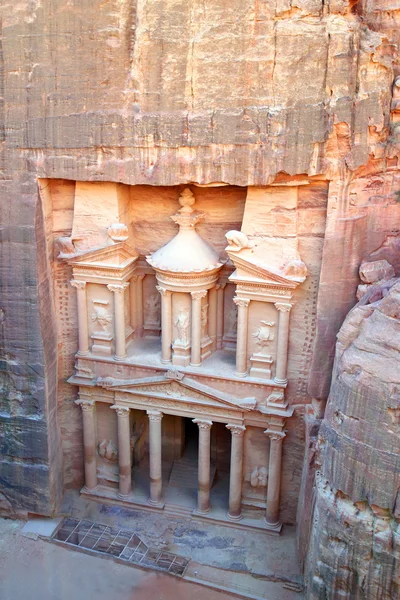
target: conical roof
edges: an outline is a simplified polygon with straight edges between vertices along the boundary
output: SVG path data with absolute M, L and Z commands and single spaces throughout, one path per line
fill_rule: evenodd
M 189 188 L 185 188 L 179 199 L 179 203 L 182 208 L 170 218 L 179 225 L 179 231 L 175 237 L 169 242 L 151 255 L 147 256 L 147 261 L 155 270 L 175 272 L 176 273 L 198 273 L 206 271 L 214 270 L 222 266 L 217 253 L 209 244 L 202 239 L 195 229 L 196 224 L 203 218 L 203 214 L 198 212 L 193 209 L 195 199 Z

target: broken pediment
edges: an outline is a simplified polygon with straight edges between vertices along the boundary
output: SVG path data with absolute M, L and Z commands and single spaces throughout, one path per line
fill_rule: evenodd
M 165 376 L 157 376 L 153 377 L 127 380 L 117 379 L 111 377 L 99 378 L 95 381 L 95 384 L 109 390 L 121 391 L 140 396 L 146 395 L 156 397 L 171 399 L 184 400 L 192 403 L 194 402 L 211 404 L 217 407 L 227 407 L 234 408 L 241 411 L 250 411 L 255 409 L 256 405 L 256 398 L 238 398 L 197 382 L 185 376 L 171 378 L 169 371 Z
M 123 269 L 137 260 L 138 256 L 136 252 L 130 245 L 125 242 L 121 242 L 106 247 L 95 250 L 91 250 L 74 257 L 68 261 L 74 267 L 106 267 L 110 268 Z
M 138 259 L 138 255 L 134 249 L 130 245 L 125 242 L 120 242 L 95 250 L 91 250 L 69 259 L 68 263 L 72 266 L 75 279 L 95 283 L 102 283 L 104 284 L 127 281 L 134 271 L 136 267 L 136 263 Z
M 273 238 L 263 239 L 255 241 L 249 240 L 243 232 L 230 231 L 226 235 L 228 245 L 226 252 L 236 268 L 229 280 L 237 283 L 244 282 L 283 286 L 291 289 L 295 288 L 307 278 L 307 267 L 302 261 L 295 247 L 289 242 L 283 246 L 281 240 L 277 241 Z

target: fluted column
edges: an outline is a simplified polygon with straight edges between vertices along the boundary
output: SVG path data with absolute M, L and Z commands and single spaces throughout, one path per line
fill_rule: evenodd
M 275 379 L 276 383 L 285 384 L 287 383 L 287 373 L 288 351 L 289 329 L 289 325 L 290 311 L 293 305 L 289 303 L 274 303 L 279 313 L 277 349 L 276 368 Z
M 157 289 L 161 296 L 161 322 L 162 354 L 161 363 L 170 363 L 172 359 L 172 293 L 163 287 L 157 286 Z
M 77 288 L 77 299 L 78 321 L 78 339 L 79 341 L 78 356 L 85 356 L 89 354 L 89 335 L 88 320 L 87 301 L 86 282 L 72 280 L 70 283 L 72 287 Z
M 131 462 L 131 453 L 130 440 L 131 436 L 130 425 L 130 417 L 129 419 L 130 409 L 127 407 L 122 407 L 114 405 L 111 408 L 116 410 L 118 423 L 118 450 L 119 472 L 119 497 L 125 497 L 130 495 L 132 490 L 131 481 L 131 471 L 132 467 Z
M 279 506 L 281 479 L 282 445 L 286 433 L 278 431 L 267 430 L 264 432 L 270 439 L 269 468 L 266 507 L 266 521 L 268 525 L 277 529 L 280 529 L 281 525 L 279 521 Z
M 216 349 L 217 333 L 217 291 L 216 287 L 210 289 L 208 293 L 209 295 L 209 309 L 208 313 L 209 315 L 208 319 L 209 335 L 213 345 L 212 347 L 214 351 Z
M 227 424 L 226 426 L 231 432 L 231 450 L 230 473 L 229 500 L 229 504 L 228 519 L 233 520 L 238 520 L 242 518 L 241 509 L 242 494 L 243 472 L 243 451 L 244 433 L 247 427 L 234 424 Z
M 150 493 L 149 504 L 157 506 L 161 504 L 162 488 L 162 437 L 161 422 L 163 415 L 161 412 L 154 410 L 148 410 L 147 413 L 149 420 L 149 438 L 150 472 Z
M 85 484 L 86 490 L 93 490 L 97 485 L 97 472 L 96 449 L 96 437 L 95 414 L 95 404 L 94 400 L 89 400 L 79 399 L 74 402 L 81 406 L 83 423 L 83 436 L 84 458 Z
M 226 284 L 217 284 L 216 288 L 217 292 L 217 349 L 222 349 L 224 328 L 224 291 Z
M 212 422 L 194 418 L 193 423 L 197 424 L 199 429 L 198 458 L 198 494 L 197 513 L 202 514 L 207 514 L 210 510 L 210 462 L 211 458 L 210 453 L 210 435 Z
M 143 305 L 143 284 L 144 274 L 137 275 L 136 290 L 136 323 L 139 337 L 143 335 L 144 320 Z
M 191 292 L 192 302 L 191 329 L 191 357 L 190 366 L 200 366 L 201 362 L 201 301 L 207 294 L 206 290 Z
M 238 307 L 237 336 L 236 363 L 236 375 L 240 377 L 245 377 L 247 373 L 247 348 L 248 326 L 248 309 L 250 300 L 236 297 L 233 300 Z
M 126 356 L 125 320 L 125 290 L 129 285 L 129 283 L 124 283 L 122 284 L 108 284 L 108 289 L 114 293 L 114 321 L 115 343 L 115 360 L 123 360 Z

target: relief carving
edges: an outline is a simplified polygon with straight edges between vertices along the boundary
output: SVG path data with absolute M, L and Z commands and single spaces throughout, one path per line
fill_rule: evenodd
M 265 355 L 265 350 L 271 343 L 275 338 L 274 334 L 270 329 L 275 326 L 275 322 L 270 322 L 261 320 L 261 325 L 256 332 L 252 334 L 252 337 L 258 341 L 256 343 L 260 350 L 260 354 Z
M 145 302 L 145 306 L 146 324 L 151 325 L 155 325 L 159 327 L 161 323 L 160 318 L 160 294 L 152 294 L 147 298 Z
M 178 338 L 175 340 L 174 345 L 177 344 L 185 346 L 189 343 L 189 337 L 190 319 L 189 312 L 186 308 L 180 312 L 175 321 L 175 325 L 177 329 L 178 333 Z
M 265 467 L 261 467 L 257 466 L 251 473 L 250 478 L 250 484 L 253 488 L 266 487 L 268 482 L 268 471 Z
M 107 228 L 108 235 L 114 243 L 122 242 L 128 240 L 129 235 L 128 234 L 128 228 L 125 224 L 119 223 L 114 223 Z
M 227 335 L 234 337 L 237 333 L 237 324 L 238 314 L 236 304 L 236 302 L 231 308 L 227 316 Z
M 108 304 L 109 306 L 109 301 L 97 300 L 93 300 L 93 305 L 94 311 L 91 317 L 92 322 L 97 323 L 100 328 L 100 332 L 104 333 L 108 333 L 109 326 L 112 324 L 112 317 L 111 313 L 107 309 Z
M 244 232 L 240 232 L 235 230 L 231 230 L 226 233 L 225 236 L 227 240 L 229 250 L 233 252 L 239 252 L 245 248 L 252 248 L 253 244 L 249 241 L 247 236 Z
M 205 338 L 208 334 L 207 330 L 208 318 L 208 304 L 206 304 L 202 306 L 201 311 L 201 339 Z
M 115 464 L 118 460 L 118 451 L 112 441 L 108 439 L 104 439 L 99 443 L 98 448 L 98 453 L 100 457 L 106 459 Z

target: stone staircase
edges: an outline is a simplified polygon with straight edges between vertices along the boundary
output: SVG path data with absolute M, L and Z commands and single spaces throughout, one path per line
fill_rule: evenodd
M 186 519 L 191 518 L 194 507 L 186 506 L 170 502 L 167 502 L 164 507 L 164 512 L 171 516 Z

